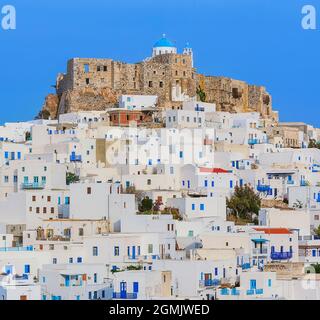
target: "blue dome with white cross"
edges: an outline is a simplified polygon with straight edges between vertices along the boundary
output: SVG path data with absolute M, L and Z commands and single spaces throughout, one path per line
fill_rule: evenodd
M 163 37 L 154 44 L 154 48 L 161 47 L 175 47 L 175 45 L 167 38 L 166 37 L 164 33 Z

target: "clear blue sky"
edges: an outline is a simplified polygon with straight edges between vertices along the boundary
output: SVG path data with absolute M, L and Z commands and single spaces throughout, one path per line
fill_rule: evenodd
M 273 97 L 274 109 L 279 110 L 281 121 L 304 121 L 320 127 L 319 107 L 320 91 L 320 0 L 134 0 L 0 0 L 0 7 L 8 3 L 15 5 L 17 12 L 17 30 L 8 32 L 0 30 L 0 108 L 0 123 L 6 121 L 27 120 L 33 118 L 40 109 L 46 95 L 51 92 L 58 72 L 65 72 L 67 59 L 74 57 L 102 57 L 131 62 L 138 62 L 150 55 L 152 46 L 164 33 L 182 49 L 187 40 L 193 48 L 195 55 L 195 65 L 199 72 L 209 75 L 223 75 L 246 81 L 253 84 L 265 85 Z M 306 31 L 301 28 L 301 7 L 306 4 L 314 4 L 318 10 L 318 31 Z

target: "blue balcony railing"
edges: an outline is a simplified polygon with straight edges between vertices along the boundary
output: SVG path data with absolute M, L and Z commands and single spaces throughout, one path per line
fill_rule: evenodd
M 223 288 L 221 289 L 220 290 L 220 294 L 223 295 L 229 295 L 229 289 L 227 288 Z
M 248 144 L 251 145 L 258 144 L 259 143 L 258 139 L 248 139 Z
M 271 255 L 271 259 L 274 260 L 287 260 L 292 259 L 293 253 L 289 251 L 290 252 L 272 252 Z
M 287 183 L 289 185 L 293 185 L 294 183 L 294 181 L 292 180 L 288 180 Z
M 217 286 L 220 285 L 220 280 L 218 279 L 209 279 L 205 280 L 200 280 L 200 286 L 203 287 Z
M 124 292 L 120 293 L 116 292 L 113 292 L 113 299 L 118 299 L 129 300 L 133 300 L 137 299 L 137 293 L 128 293 Z
M 27 246 L 23 247 L 4 247 L 0 248 L 0 252 L 10 252 L 27 251 L 33 251 L 33 246 Z
M 22 189 L 28 190 L 43 189 L 45 188 L 45 183 L 24 183 L 21 185 Z
M 254 290 L 252 289 L 248 290 L 246 292 L 247 295 L 254 295 Z
M 237 296 L 240 295 L 240 291 L 235 288 L 232 288 L 231 291 L 231 295 Z
M 308 182 L 304 180 L 301 180 L 300 182 L 300 186 L 308 186 Z
M 70 162 L 82 162 L 82 156 L 80 155 L 71 155 L 70 158 Z
M 263 294 L 263 289 L 256 289 L 256 294 L 258 295 Z
M 242 270 L 246 270 L 250 269 L 251 265 L 250 267 L 250 263 L 244 263 L 242 266 Z
M 271 189 L 271 187 L 267 185 L 258 185 L 257 188 L 258 191 L 261 192 L 269 192 Z

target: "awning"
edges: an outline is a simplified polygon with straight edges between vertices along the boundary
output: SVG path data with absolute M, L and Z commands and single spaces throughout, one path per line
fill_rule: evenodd
M 260 239 L 251 239 L 253 242 L 258 243 L 264 243 L 270 240 L 264 239 L 258 238 Z

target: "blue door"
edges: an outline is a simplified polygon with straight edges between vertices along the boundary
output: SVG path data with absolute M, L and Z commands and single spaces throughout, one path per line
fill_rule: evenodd
M 314 248 L 312 251 L 312 256 L 315 257 L 316 257 L 316 250 Z
M 136 248 L 134 245 L 132 248 L 132 259 L 136 259 Z
M 187 184 L 188 182 L 188 189 L 190 189 L 190 180 L 188 180 Z
M 70 286 L 70 276 L 68 275 L 66 275 L 65 282 L 65 286 L 68 287 Z
M 13 270 L 13 266 L 11 265 L 6 265 L 5 268 L 5 272 L 7 275 L 12 274 Z
M 120 285 L 120 298 L 122 299 L 126 299 L 127 297 L 127 283 L 125 282 L 121 282 Z
M 134 293 L 138 293 L 139 291 L 139 283 L 137 282 L 133 282 L 133 291 Z
M 256 280 L 252 279 L 250 281 L 250 288 L 251 290 L 256 289 Z

